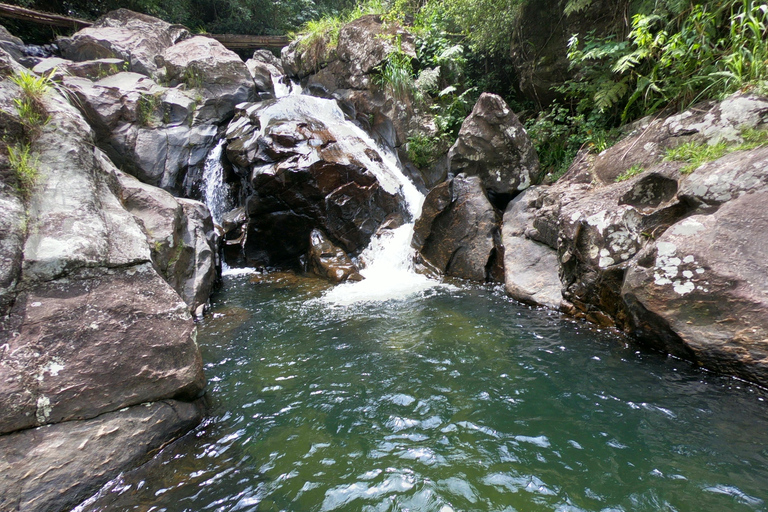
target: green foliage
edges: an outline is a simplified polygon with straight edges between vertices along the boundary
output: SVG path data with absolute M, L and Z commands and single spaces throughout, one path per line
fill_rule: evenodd
M 581 113 L 574 114 L 569 108 L 556 103 L 546 110 L 540 112 L 536 118 L 530 119 L 526 122 L 526 129 L 536 148 L 542 168 L 546 171 L 550 181 L 555 181 L 564 174 L 580 150 L 585 149 L 592 153 L 599 153 L 610 147 L 618 139 L 618 130 L 605 127 L 607 123 L 604 117 L 598 112 L 593 112 L 588 115 Z
M 162 102 L 161 97 L 156 94 L 141 94 L 137 103 L 137 116 L 139 123 L 143 126 L 151 126 L 154 116 Z
M 705 144 L 694 142 L 688 142 L 667 150 L 664 159 L 666 161 L 684 162 L 686 164 L 679 170 L 683 174 L 689 174 L 705 163 L 718 159 L 732 152 L 743 150 L 748 150 L 768 145 L 768 130 L 747 129 L 741 133 L 742 143 L 730 143 L 723 141 L 713 144 Z
M 402 51 L 399 44 L 396 49 L 388 55 L 386 60 L 381 67 L 379 73 L 375 79 L 375 83 L 384 88 L 396 99 L 402 101 L 409 101 L 416 94 L 417 88 L 414 79 L 414 73 L 412 61 L 412 57 Z
M 45 93 L 50 90 L 52 83 L 51 77 L 55 71 L 54 69 L 47 75 L 38 76 L 25 70 L 10 77 L 11 81 L 21 89 L 21 97 L 14 99 L 14 107 L 24 126 L 27 139 L 31 141 L 38 136 L 40 128 L 46 124 L 50 118 L 43 101 Z
M 450 148 L 450 138 L 445 134 L 432 137 L 421 134 L 418 134 L 409 138 L 406 144 L 406 149 L 408 157 L 415 166 L 419 168 L 425 168 L 433 163 Z
M 39 173 L 38 168 L 38 160 L 35 156 L 31 154 L 30 146 L 26 143 L 7 147 L 9 163 L 15 175 L 17 186 L 17 190 L 23 198 L 28 199 L 32 189 L 38 178 Z
M 642 173 L 645 169 L 639 164 L 635 164 L 626 170 L 616 177 L 615 181 L 620 182 L 625 181 Z
M 475 50 L 493 55 L 502 55 L 508 53 L 514 32 L 514 27 L 520 12 L 520 8 L 526 0 L 444 0 L 443 4 L 446 15 L 456 24 Z

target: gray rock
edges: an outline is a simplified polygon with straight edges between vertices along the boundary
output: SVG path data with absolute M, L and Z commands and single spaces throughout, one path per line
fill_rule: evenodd
M 59 80 L 66 76 L 72 76 L 97 80 L 124 71 L 125 63 L 122 59 L 106 58 L 80 62 L 75 62 L 56 57 L 44 58 L 31 69 L 37 74 L 49 76 L 52 78 Z
M 765 384 L 768 380 L 768 267 L 766 260 L 768 245 L 764 232 L 768 221 L 768 192 L 762 191 L 742 195 L 724 204 L 714 214 L 691 216 L 677 223 L 663 234 L 637 261 L 629 270 L 621 292 L 630 309 L 637 335 L 647 343 L 696 360 L 702 365 L 725 373 L 738 375 L 751 381 Z
M 266 50 L 256 50 L 252 58 L 247 60 L 245 64 L 255 83 L 257 92 L 264 99 L 275 98 L 275 86 L 272 81 L 278 77 L 281 77 L 284 73 L 281 62 L 270 52 Z
M 4 26 L 0 25 L 0 48 L 9 54 L 16 61 L 23 58 L 26 54 L 24 50 L 24 42 L 19 38 L 11 34 Z
M 623 172 L 633 166 L 639 166 L 647 170 L 661 162 L 667 149 L 673 148 L 687 142 L 693 142 L 703 144 L 715 144 L 721 141 L 732 142 L 740 142 L 742 138 L 741 134 L 743 130 L 757 127 L 768 122 L 768 98 L 747 94 L 736 94 L 720 102 L 709 102 L 696 105 L 682 113 L 665 118 L 651 117 L 645 118 L 635 123 L 635 128 L 623 139 L 615 145 L 599 154 L 595 160 L 591 173 L 595 181 L 601 184 L 611 184 Z
M 73 508 L 126 468 L 139 465 L 165 444 L 194 427 L 202 417 L 201 405 L 168 400 L 151 404 L 139 405 L 84 421 L 74 421 L 27 430 L 0 437 L 0 509 L 24 512 L 56 512 Z
M 219 42 L 211 38 L 197 36 L 185 40 L 162 52 L 158 58 L 158 64 L 165 66 L 167 80 L 172 84 L 184 84 L 189 89 L 194 89 L 202 95 L 202 100 L 198 114 L 198 122 L 209 122 L 215 120 L 225 120 L 231 117 L 237 104 L 254 99 L 255 91 L 254 81 L 248 69 L 238 55 L 227 49 Z
M 158 67 L 155 62 L 155 57 L 171 46 L 191 35 L 185 28 L 178 25 L 172 25 L 157 18 L 123 9 L 118 9 L 101 17 L 91 26 L 81 30 L 70 37 L 58 37 L 57 42 L 63 58 L 75 61 L 87 61 L 106 58 L 117 58 L 129 63 L 130 70 L 154 78 L 158 73 Z
M 423 263 L 444 274 L 481 282 L 485 282 L 489 277 L 489 269 L 493 263 L 494 255 L 497 251 L 496 239 L 498 235 L 499 216 L 486 197 L 480 178 L 475 176 L 469 177 L 460 175 L 430 190 L 425 200 L 420 218 L 416 221 L 412 245 L 418 252 Z
M 8 432 L 50 423 L 90 418 L 131 405 L 168 398 L 193 399 L 200 393 L 204 385 L 201 357 L 195 342 L 196 331 L 187 307 L 174 290 L 156 273 L 150 263 L 130 267 L 85 269 L 70 273 L 67 278 L 27 286 L 17 296 L 6 328 L 0 335 L 0 406 L 4 412 L 0 420 L 0 432 Z
M 309 259 L 312 270 L 318 275 L 336 283 L 349 280 L 358 281 L 363 279 L 356 266 L 344 251 L 332 243 L 324 233 L 318 229 L 313 229 L 310 235 L 310 240 Z
M 507 201 L 521 191 L 540 180 L 540 172 L 538 158 L 532 143 L 520 121 L 499 96 L 484 92 L 479 98 L 471 113 L 463 123 L 457 140 L 449 152 L 450 170 L 453 174 L 465 173 L 471 176 L 479 176 L 485 188 L 491 193 L 505 197 Z
M 556 249 L 531 239 L 525 235 L 533 230 L 533 223 L 535 204 L 540 197 L 540 191 L 536 186 L 528 189 L 510 202 L 504 214 L 502 226 L 502 242 L 504 249 L 505 288 L 508 295 L 515 299 L 529 304 L 540 305 L 557 310 L 563 309 L 567 306 L 561 294 L 562 284 L 559 277 L 558 257 Z

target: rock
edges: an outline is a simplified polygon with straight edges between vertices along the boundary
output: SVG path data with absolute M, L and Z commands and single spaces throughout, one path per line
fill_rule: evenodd
M 24 512 L 54 512 L 71 509 L 96 492 L 103 485 L 118 475 L 124 468 L 138 466 L 164 445 L 194 427 L 202 417 L 201 405 L 168 400 L 144 405 L 139 405 L 84 421 L 73 421 L 0 436 L 0 509 Z
M 635 128 L 622 140 L 597 156 L 590 173 L 599 184 L 612 184 L 622 172 L 633 166 L 639 166 L 647 170 L 663 160 L 666 150 L 690 142 L 705 144 L 715 144 L 721 141 L 732 142 L 741 142 L 743 130 L 757 127 L 768 122 L 768 98 L 746 94 L 736 94 L 720 102 L 708 102 L 696 105 L 682 113 L 665 118 L 651 117 L 645 118 L 635 123 Z
M 257 92 L 262 99 L 270 99 L 275 97 L 275 87 L 273 80 L 284 75 L 282 64 L 272 53 L 266 50 L 256 50 L 252 58 L 247 60 L 245 64 L 255 83 Z
M 11 34 L 4 26 L 0 25 L 0 48 L 9 54 L 14 60 L 18 61 L 23 58 L 26 54 L 24 50 L 24 42 L 19 38 Z
M 187 307 L 169 285 L 147 264 L 119 269 L 84 269 L 70 273 L 68 279 L 43 282 L 20 292 L 11 311 L 8 326 L 0 336 L 0 346 L 5 346 L 0 363 L 0 404 L 5 412 L 0 421 L 0 432 L 4 433 L 50 423 L 90 418 L 128 406 L 168 398 L 193 399 L 203 390 L 204 382 L 201 357 L 195 342 L 196 331 Z
M 426 197 L 420 218 L 416 221 L 412 245 L 419 253 L 421 259 L 431 267 L 447 275 L 483 282 L 489 277 L 488 273 L 497 249 L 497 242 L 499 218 L 495 210 L 486 197 L 479 177 L 460 175 L 432 189 Z
M 31 69 L 37 74 L 49 76 L 54 79 L 60 80 L 65 76 L 73 76 L 93 80 L 97 80 L 124 71 L 125 63 L 122 59 L 106 58 L 79 62 L 75 62 L 56 57 L 42 59 Z
M 183 84 L 189 89 L 199 91 L 202 96 L 202 100 L 198 117 L 207 121 L 216 120 L 228 120 L 232 115 L 236 104 L 253 100 L 255 93 L 255 84 L 248 69 L 237 54 L 227 49 L 220 43 L 212 38 L 196 36 L 180 42 L 164 51 L 158 58 L 158 63 L 166 68 L 166 78 L 172 85 Z
M 248 199 L 246 207 L 249 221 L 244 250 L 250 266 L 299 266 L 299 259 L 308 253 L 311 230 L 320 229 L 347 253 L 354 254 L 366 246 L 381 223 L 388 215 L 403 209 L 399 188 L 381 154 L 344 120 L 344 115 L 334 101 L 306 97 L 299 99 L 289 96 L 276 101 L 242 106 L 227 130 L 227 158 L 249 176 L 253 193 Z M 304 105 L 307 100 L 313 103 L 308 107 Z
M 150 79 L 136 73 L 122 72 L 94 82 L 80 78 L 64 78 L 64 84 L 78 99 L 78 106 L 94 128 L 99 144 L 115 163 L 145 182 L 179 194 L 187 173 L 202 167 L 207 154 L 217 141 L 218 129 L 216 125 L 202 123 L 195 100 L 188 92 L 160 86 Z
M 343 250 L 333 244 L 323 232 L 318 229 L 313 229 L 310 235 L 310 242 L 309 259 L 311 267 L 314 273 L 331 281 L 336 283 L 350 280 L 355 281 L 359 281 L 363 279 L 357 267 Z
M 768 220 L 768 211 L 765 207 L 768 195 L 765 190 L 740 196 L 726 203 L 713 214 L 688 217 L 665 232 L 628 272 L 622 293 L 630 309 L 636 334 L 645 342 L 673 353 L 693 358 L 706 367 L 764 384 L 768 382 L 768 267 L 766 260 L 768 246 L 764 233 Z
M 217 257 L 218 237 L 214 229 L 209 210 L 203 204 L 192 200 L 175 198 L 165 191 L 145 184 L 114 169 L 114 173 L 120 182 L 119 192 L 122 205 L 140 221 L 146 234 L 148 244 L 152 249 L 152 261 L 162 276 L 179 294 L 192 312 L 206 303 L 217 278 Z
M 502 242 L 504 249 L 505 288 L 508 295 L 519 301 L 531 304 L 544 306 L 557 310 L 565 309 L 567 305 L 562 296 L 562 284 L 560 280 L 557 250 L 543 243 L 534 240 L 525 235 L 533 228 L 533 213 L 536 202 L 541 196 L 541 191 L 537 186 L 528 189 L 511 201 L 504 214 L 502 226 Z
M 487 93 L 480 96 L 471 113 L 462 124 L 457 140 L 449 152 L 450 170 L 453 174 L 465 173 L 471 176 L 479 176 L 488 192 L 499 198 L 497 206 L 503 209 L 510 198 L 541 179 L 538 158 L 532 143 L 520 121 L 499 96 Z
M 72 37 L 58 37 L 57 43 L 64 58 L 75 61 L 86 61 L 107 58 L 118 58 L 128 63 L 130 70 L 153 78 L 160 72 L 154 58 L 161 54 L 168 48 L 191 36 L 184 27 L 173 25 L 156 18 L 124 9 L 109 12 L 97 20 L 92 25 L 77 32 Z

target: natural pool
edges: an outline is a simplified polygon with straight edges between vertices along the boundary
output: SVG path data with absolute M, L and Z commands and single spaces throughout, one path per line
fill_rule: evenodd
M 327 285 L 313 279 L 275 277 L 253 284 L 247 276 L 225 277 L 223 288 L 214 298 L 213 315 L 201 324 L 199 339 L 209 382 L 211 414 L 195 432 L 168 447 L 142 469 L 117 479 L 80 510 L 205 511 L 401 511 L 714 511 L 768 510 L 768 406 L 767 391 L 697 370 L 687 363 L 629 346 L 619 336 L 509 301 L 500 290 L 470 286 L 431 289 L 404 300 L 331 307 L 317 299 Z

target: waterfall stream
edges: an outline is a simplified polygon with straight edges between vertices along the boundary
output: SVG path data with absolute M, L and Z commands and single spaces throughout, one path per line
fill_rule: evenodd
M 357 302 L 397 299 L 438 286 L 439 282 L 415 272 L 413 266 L 413 251 L 410 246 L 415 221 L 420 215 L 425 197 L 405 175 L 397 157 L 393 151 L 378 144 L 361 128 L 347 119 L 336 101 L 301 94 L 301 88 L 296 84 L 286 84 L 278 79 L 274 81 L 278 99 L 259 112 L 262 129 L 279 120 L 313 119 L 327 128 L 339 151 L 374 175 L 383 191 L 403 197 L 408 215 L 407 223 L 393 230 L 383 230 L 372 238 L 371 242 L 358 258 L 364 281 L 343 283 L 327 292 L 322 300 L 331 305 L 345 305 Z M 217 224 L 221 224 L 221 217 L 232 205 L 220 160 L 224 144 L 223 140 L 209 155 L 205 165 L 203 196 Z M 226 268 L 226 274 L 253 272 Z

